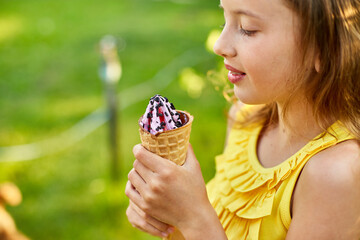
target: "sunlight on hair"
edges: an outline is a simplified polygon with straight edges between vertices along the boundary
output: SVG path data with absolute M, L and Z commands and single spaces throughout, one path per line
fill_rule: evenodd
M 203 78 L 195 72 L 195 70 L 191 68 L 184 68 L 180 74 L 180 78 L 179 79 L 181 88 L 187 91 L 188 95 L 193 98 L 198 98 L 200 97 L 205 86 L 205 82 Z
M 348 30 L 352 29 L 352 27 L 356 22 L 356 15 L 358 10 L 353 7 L 353 6 L 349 6 L 343 10 L 342 14 L 344 19 L 346 23 L 346 25 L 345 25 Z
M 227 102 L 232 103 L 236 102 L 237 100 L 235 95 L 234 94 L 233 88 L 230 84 L 227 78 L 227 74 L 228 70 L 225 68 L 223 64 L 221 64 L 221 66 L 219 70 L 211 70 L 207 72 L 207 80 L 212 83 L 216 91 L 220 91 L 223 95 Z
M 213 48 L 215 44 L 215 43 L 220 36 L 221 32 L 220 30 L 212 30 L 209 34 L 206 41 L 206 48 L 209 52 L 213 52 Z
M 0 30 L 1 28 L 0 35 L 0 42 L 2 42 L 10 39 L 13 38 L 21 32 L 23 28 L 23 24 L 20 18 L 12 16 L 13 17 L 0 18 Z

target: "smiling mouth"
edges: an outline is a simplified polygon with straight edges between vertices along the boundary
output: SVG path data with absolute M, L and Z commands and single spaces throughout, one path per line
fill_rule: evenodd
M 244 78 L 245 80 L 246 74 L 244 73 L 229 71 L 228 74 L 228 78 L 231 83 L 236 84 L 243 80 Z
M 245 75 L 247 74 L 243 72 L 231 66 L 232 65 L 225 64 L 225 68 L 228 70 L 229 70 L 230 73 L 235 75 L 237 74 L 241 75 Z
M 243 72 L 239 72 L 229 71 L 231 74 L 236 75 L 245 75 L 247 74 Z

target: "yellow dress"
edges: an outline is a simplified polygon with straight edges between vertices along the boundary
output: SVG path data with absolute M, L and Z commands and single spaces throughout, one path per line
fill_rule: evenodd
M 240 240 L 245 239 L 250 240 L 270 240 L 285 239 L 291 221 L 290 208 L 291 197 L 295 186 L 296 181 L 302 169 L 306 163 L 312 156 L 321 151 L 340 142 L 354 138 L 339 122 L 335 122 L 328 130 L 332 134 L 327 134 L 322 137 L 315 138 L 287 160 L 276 166 L 271 168 L 264 168 L 258 160 L 256 151 L 257 139 L 262 128 L 262 124 L 254 124 L 245 128 L 233 128 L 230 132 L 227 146 L 222 154 L 216 157 L 216 172 L 215 176 L 207 185 L 208 196 L 220 220 L 229 240 Z M 241 118 L 241 114 L 239 111 L 237 118 Z

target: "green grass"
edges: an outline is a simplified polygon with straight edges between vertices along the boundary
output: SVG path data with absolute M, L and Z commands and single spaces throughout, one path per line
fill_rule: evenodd
M 119 50 L 124 75 L 118 85 L 118 92 L 150 79 L 171 61 L 190 49 L 203 49 L 204 55 L 208 55 L 207 60 L 194 66 L 195 71 L 203 77 L 208 70 L 215 68 L 219 59 L 205 51 L 205 43 L 208 33 L 222 23 L 222 15 L 217 6 L 219 2 L 211 2 L 204 0 L 194 0 L 192 4 L 177 4 L 171 1 L 129 0 L 102 0 L 52 1 L 44 0 L 30 1 L 22 0 L 16 1 L 0 0 L 0 108 L 0 146 L 24 144 L 47 139 L 61 133 L 104 104 L 102 84 L 98 76 L 99 58 L 98 43 L 102 36 L 111 34 L 126 43 Z M 132 147 L 139 142 L 137 120 L 144 110 L 147 103 L 145 99 L 119 112 L 121 163 L 121 180 L 117 183 L 111 182 L 107 126 L 102 126 L 81 141 L 62 152 L 27 162 L 0 162 L 0 181 L 12 181 L 20 187 L 24 199 L 21 205 L 7 208 L 14 217 L 20 230 L 32 239 L 41 240 L 59 239 L 63 240 L 144 239 L 155 239 L 131 227 L 126 218 L 125 213 L 128 201 L 124 193 L 125 182 L 133 161 Z M 225 120 L 224 111 L 227 103 L 208 81 L 199 99 L 193 99 L 181 88 L 177 77 L 166 88 L 152 94 L 159 93 L 169 97 L 176 107 L 189 111 L 195 116 L 191 138 L 191 142 L 201 164 L 204 177 L 207 182 L 214 175 L 214 156 L 222 151 L 225 132 Z M 171 76 L 178 76 L 179 72 L 174 72 Z

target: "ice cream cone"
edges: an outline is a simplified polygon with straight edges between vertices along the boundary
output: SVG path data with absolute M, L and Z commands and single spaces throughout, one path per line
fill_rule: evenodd
M 186 123 L 178 128 L 162 132 L 155 135 L 151 134 L 147 131 L 141 127 L 139 129 L 141 141 L 143 146 L 148 150 L 162 157 L 170 160 L 179 165 L 183 165 L 185 161 L 190 137 L 192 121 L 193 121 L 193 116 L 188 113 L 184 111 L 179 111 L 181 120 Z
M 174 129 L 166 131 L 153 135 L 141 127 L 139 129 L 141 141 L 143 146 L 148 150 L 166 159 L 170 160 L 178 165 L 182 165 L 185 163 L 189 142 L 192 122 L 194 117 L 188 113 L 184 111 L 176 111 L 180 113 L 180 117 L 181 121 L 185 124 L 179 128 Z M 184 238 L 179 230 L 175 229 L 174 233 L 167 237 L 162 240 L 184 240 Z M 139 121 L 140 123 L 141 117 Z

